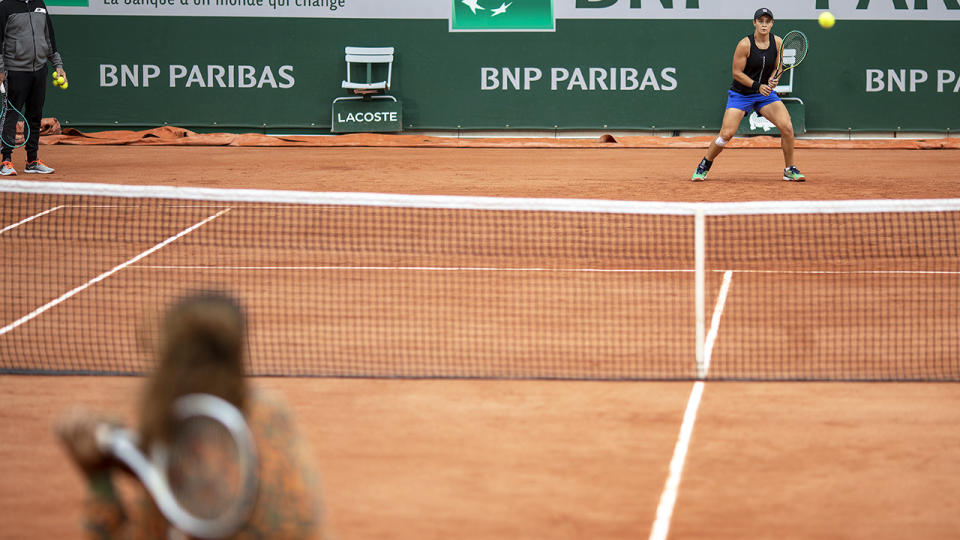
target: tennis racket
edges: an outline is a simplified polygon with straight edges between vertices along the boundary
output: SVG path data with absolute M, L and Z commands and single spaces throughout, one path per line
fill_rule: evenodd
M 10 142 L 6 141 L 0 132 L 0 141 L 16 150 L 25 145 L 30 133 L 29 124 L 21 111 L 8 102 L 8 98 L 5 83 L 0 83 L 0 131 L 5 123 L 8 110 L 11 109 L 19 115 L 23 121 L 25 129 L 23 142 L 19 144 L 13 144 L 17 141 Z
M 806 36 L 803 32 L 796 30 L 792 30 L 783 37 L 778 58 L 778 70 L 775 79 L 780 79 L 783 73 L 798 66 L 805 58 L 808 48 L 808 40 Z
M 148 458 L 140 451 L 137 434 L 125 428 L 104 424 L 99 426 L 96 433 L 97 442 L 102 451 L 115 457 L 132 471 L 142 483 L 163 515 L 173 528 L 192 537 L 213 539 L 231 536 L 240 530 L 250 517 L 258 489 L 258 461 L 254 441 L 241 412 L 223 399 L 207 394 L 190 394 L 177 399 L 173 404 L 174 430 L 169 444 L 153 444 Z

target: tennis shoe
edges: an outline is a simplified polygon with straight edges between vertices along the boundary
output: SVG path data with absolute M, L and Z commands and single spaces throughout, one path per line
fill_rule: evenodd
M 805 177 L 795 166 L 791 165 L 791 166 L 784 169 L 783 177 L 783 181 L 805 182 Z
M 10 161 L 3 161 L 0 165 L 0 175 L 6 176 L 13 175 L 17 175 L 17 172 Z
M 28 162 L 25 167 L 25 173 L 47 174 L 55 173 L 55 169 L 46 165 L 38 159 L 34 161 Z
M 691 181 L 695 182 L 704 181 L 706 178 L 708 173 L 708 169 L 701 163 L 691 177 Z

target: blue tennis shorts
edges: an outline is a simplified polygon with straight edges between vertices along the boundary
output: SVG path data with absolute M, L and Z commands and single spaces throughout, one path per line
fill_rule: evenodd
M 748 113 L 753 109 L 758 111 L 767 105 L 781 100 L 774 90 L 768 96 L 764 96 L 760 93 L 745 95 L 730 89 L 728 92 L 728 100 L 726 106 L 727 109 L 732 108 L 740 109 Z

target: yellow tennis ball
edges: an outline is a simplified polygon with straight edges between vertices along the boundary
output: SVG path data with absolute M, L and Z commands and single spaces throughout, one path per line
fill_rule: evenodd
M 68 84 L 65 80 L 60 86 L 61 89 L 66 90 L 68 86 Z
M 58 84 L 64 84 L 65 82 L 65 78 L 61 76 L 58 76 L 57 79 Z
M 52 78 L 55 80 L 59 77 L 59 75 L 55 70 L 52 74 Z
M 821 27 L 828 29 L 833 27 L 835 23 L 835 18 L 833 14 L 829 11 L 825 11 L 819 15 L 818 20 Z

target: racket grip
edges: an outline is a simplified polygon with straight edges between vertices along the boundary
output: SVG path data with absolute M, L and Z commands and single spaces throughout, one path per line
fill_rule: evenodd
M 115 449 L 120 445 L 119 438 L 131 435 L 126 429 L 106 423 L 100 423 L 95 430 L 95 440 L 100 450 L 105 453 L 113 454 Z
M 149 490 L 155 473 L 148 459 L 140 450 L 137 445 L 138 436 L 129 429 L 105 423 L 101 423 L 95 430 L 95 439 L 99 448 L 104 454 L 111 455 L 142 480 Z
M 105 423 L 101 423 L 97 427 L 94 434 L 97 445 L 101 452 L 108 453 L 112 453 L 114 433 L 115 428 Z

